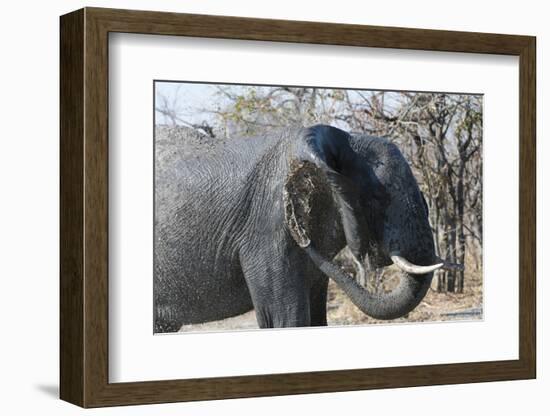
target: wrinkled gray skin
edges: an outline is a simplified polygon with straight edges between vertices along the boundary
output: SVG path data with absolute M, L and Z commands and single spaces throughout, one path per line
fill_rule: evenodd
M 161 172 L 170 177 L 156 203 L 154 300 L 155 332 L 174 332 L 183 325 L 218 320 L 241 314 L 254 308 L 260 328 L 327 325 L 326 310 L 328 277 L 332 278 L 364 313 L 379 319 L 393 319 L 404 315 L 416 307 L 425 295 L 430 285 L 432 274 L 418 275 L 402 274 L 401 282 L 391 293 L 370 293 L 330 261 L 347 244 L 367 270 L 392 264 L 390 253 L 397 253 L 417 265 L 432 264 L 434 256 L 434 246 L 425 203 L 409 166 L 397 147 L 384 139 L 362 135 L 353 136 L 330 126 L 315 126 L 310 128 L 288 130 L 261 137 L 229 141 L 194 157 L 174 158 Z

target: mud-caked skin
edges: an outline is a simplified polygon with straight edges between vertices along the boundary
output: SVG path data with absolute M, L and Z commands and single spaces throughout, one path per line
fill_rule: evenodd
M 332 278 L 363 312 L 380 319 L 393 319 L 409 312 L 421 301 L 430 285 L 432 274 L 414 275 L 403 273 L 400 284 L 390 293 L 370 293 L 330 261 L 347 244 L 359 263 L 369 270 L 391 264 L 391 255 L 397 253 L 415 264 L 430 264 L 434 257 L 433 239 L 428 221 L 427 208 L 408 164 L 396 146 L 384 139 L 362 135 L 352 135 L 330 126 L 318 125 L 309 128 L 287 129 L 264 136 L 229 140 L 190 157 L 172 159 L 156 169 L 155 224 L 154 329 L 156 333 L 178 331 L 182 325 L 218 320 L 241 314 L 254 308 L 260 328 L 327 325 L 326 310 L 328 277 Z

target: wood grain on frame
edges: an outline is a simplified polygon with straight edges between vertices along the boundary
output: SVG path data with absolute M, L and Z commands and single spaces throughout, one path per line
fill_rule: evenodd
M 61 174 L 60 217 L 60 395 L 62 399 L 84 407 L 88 407 L 342 391 L 534 378 L 536 373 L 535 294 L 535 248 L 536 244 L 535 137 L 535 37 L 524 36 L 396 28 L 156 12 L 85 8 L 61 17 L 60 65 L 61 69 L 60 112 Z M 108 32 L 115 32 L 288 42 L 512 55 L 520 57 L 520 190 L 520 209 L 519 330 L 519 360 L 281 374 L 109 384 L 108 377 Z
M 62 18 L 60 26 L 60 150 L 60 312 L 60 397 L 70 402 L 83 405 L 84 364 L 82 351 L 84 346 L 83 304 L 84 300 L 83 281 L 83 246 L 84 238 L 82 201 L 83 201 L 83 136 L 84 117 L 83 112 L 84 72 L 83 11 L 80 10 Z

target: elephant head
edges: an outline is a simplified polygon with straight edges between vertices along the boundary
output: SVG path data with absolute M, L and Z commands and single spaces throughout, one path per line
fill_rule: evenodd
M 394 319 L 405 315 L 416 307 L 428 291 L 434 271 L 443 267 L 456 267 L 435 256 L 433 237 L 428 218 L 428 208 L 408 163 L 395 145 L 384 139 L 367 136 L 352 136 L 334 127 L 318 125 L 304 130 L 302 137 L 298 142 L 285 187 L 284 195 L 287 226 L 293 238 L 309 256 L 317 267 L 340 286 L 358 308 L 366 314 L 377 319 Z M 315 192 L 329 192 L 332 197 L 346 243 L 355 258 L 358 272 L 363 273 L 394 264 L 401 269 L 401 279 L 396 288 L 386 293 L 372 293 L 320 252 L 311 236 L 309 215 Z

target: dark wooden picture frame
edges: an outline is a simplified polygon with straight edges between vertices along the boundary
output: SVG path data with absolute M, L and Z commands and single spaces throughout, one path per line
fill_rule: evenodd
M 60 166 L 60 395 L 63 400 L 85 407 L 90 407 L 342 391 L 536 378 L 536 273 L 536 179 L 535 175 L 536 43 L 535 37 L 508 35 L 396 28 L 155 12 L 86 8 L 62 16 L 60 20 L 60 136 L 61 143 Z M 354 46 L 510 55 L 519 56 L 520 183 L 519 188 L 519 360 L 514 360 L 297 373 L 122 383 L 109 383 L 108 370 L 108 34 L 114 32 Z

